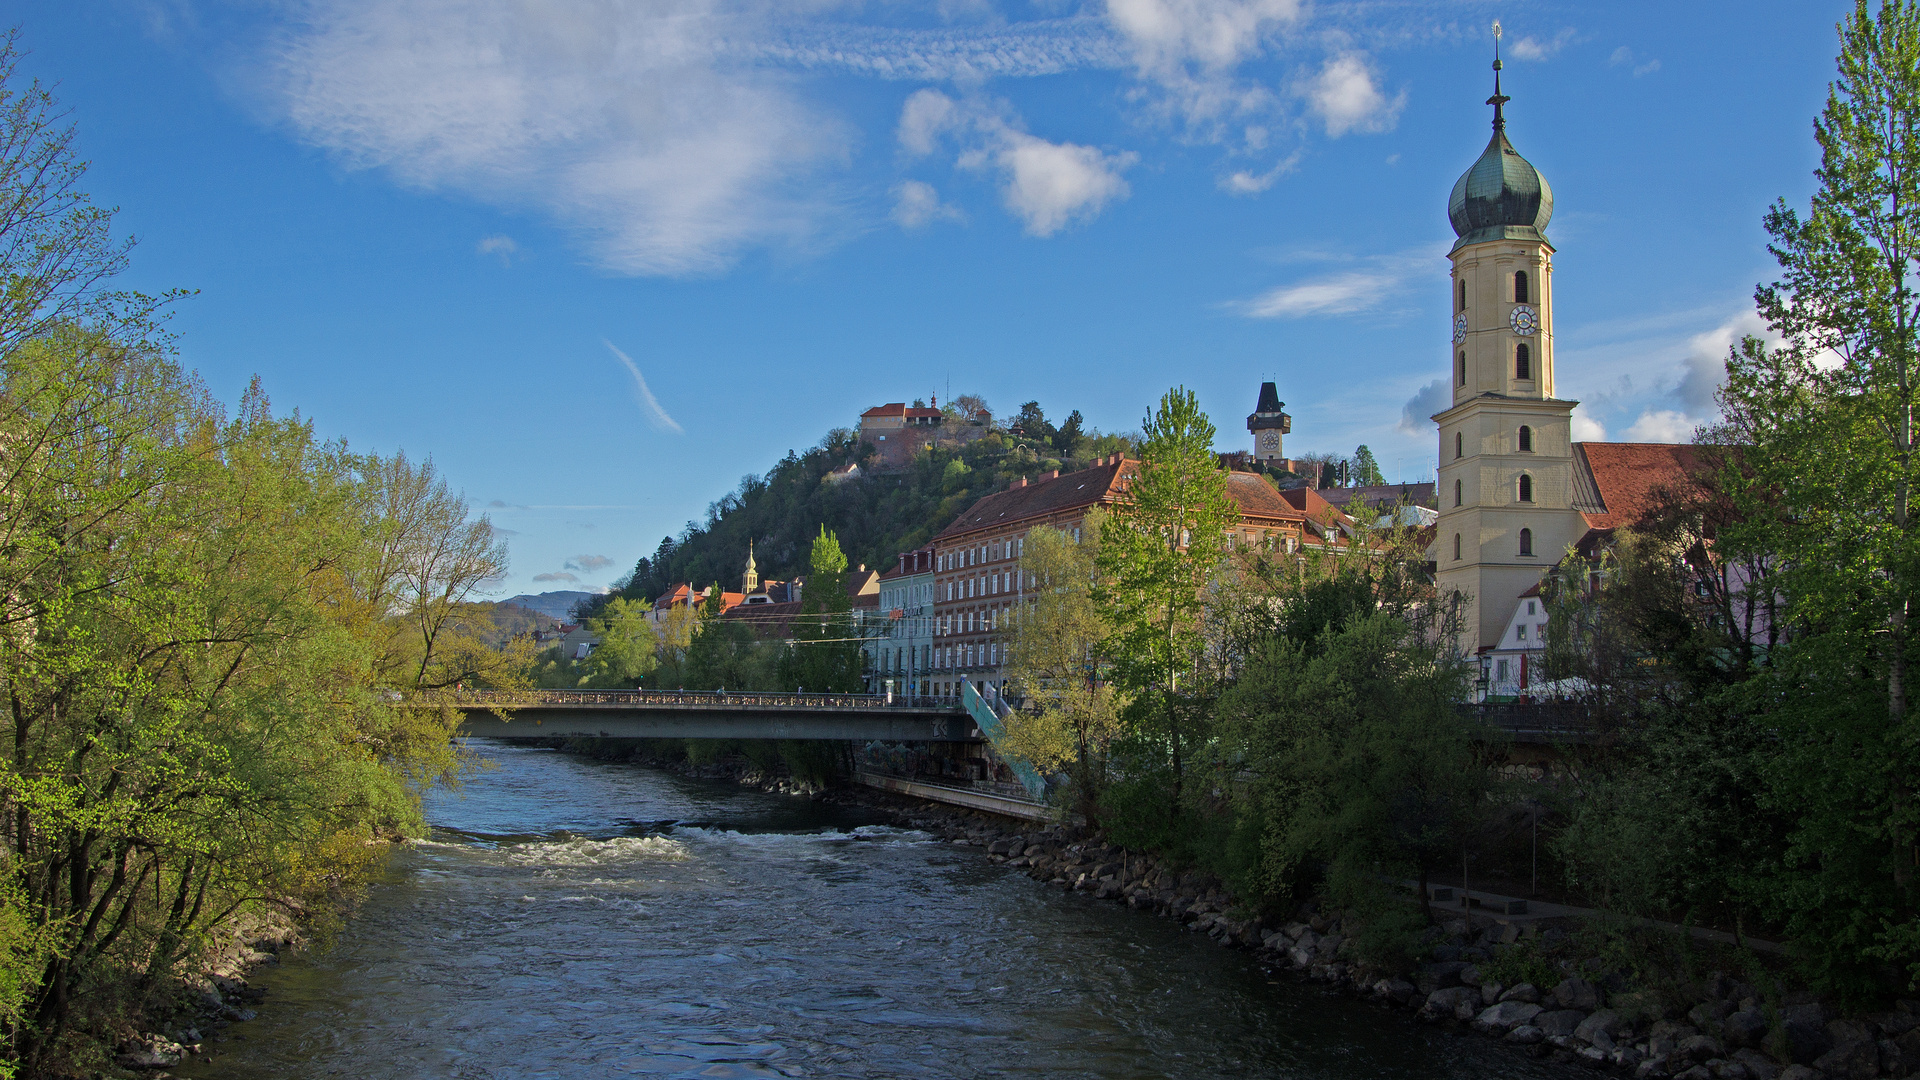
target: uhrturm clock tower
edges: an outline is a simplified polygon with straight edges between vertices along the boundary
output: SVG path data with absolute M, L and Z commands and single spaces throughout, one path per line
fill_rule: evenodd
M 1248 417 L 1248 429 L 1254 437 L 1254 458 L 1262 465 L 1285 468 L 1285 460 L 1283 452 L 1282 436 L 1290 432 L 1291 417 L 1283 411 L 1284 403 L 1278 399 L 1276 383 L 1264 382 L 1261 386 L 1255 412 Z
M 1576 403 L 1555 397 L 1552 245 L 1544 234 L 1554 206 L 1547 181 L 1508 141 L 1500 82 L 1501 63 L 1496 57 L 1492 137 L 1481 156 L 1453 187 L 1447 212 L 1458 239 L 1450 253 L 1449 307 L 1452 317 L 1449 375 L 1453 405 L 1434 416 L 1439 434 L 1438 491 L 1440 514 L 1434 552 L 1440 590 L 1464 595 L 1468 612 L 1461 643 L 1469 653 L 1498 643 L 1518 596 L 1536 583 L 1580 535 L 1581 519 L 1571 506 L 1572 474 L 1571 412 Z

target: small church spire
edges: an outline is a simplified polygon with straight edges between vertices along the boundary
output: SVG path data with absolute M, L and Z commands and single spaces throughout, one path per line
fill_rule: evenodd
M 759 581 L 753 550 L 753 541 L 750 537 L 749 544 L 749 554 L 743 579 L 743 593 L 750 594 L 756 591 Z
M 1500 74 L 1503 68 L 1503 64 L 1499 54 L 1499 44 L 1504 32 L 1499 21 L 1495 20 L 1492 25 L 1495 49 L 1495 57 L 1492 65 L 1495 76 L 1494 94 L 1486 102 L 1494 107 L 1493 127 L 1495 131 L 1503 131 L 1505 126 L 1503 105 L 1511 99 L 1501 92 Z

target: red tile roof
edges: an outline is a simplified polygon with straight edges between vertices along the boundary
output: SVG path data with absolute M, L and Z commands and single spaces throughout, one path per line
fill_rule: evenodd
M 1040 479 L 983 497 L 936 537 L 934 541 L 1057 514 L 1088 510 L 1097 505 L 1111 505 L 1121 497 L 1125 479 L 1137 473 L 1139 462 L 1116 456 L 1092 467 L 1056 477 Z M 1244 519 L 1255 522 L 1302 522 L 1311 513 L 1315 520 L 1325 520 L 1325 511 L 1334 509 L 1309 491 L 1307 495 L 1315 509 L 1307 511 L 1255 473 L 1228 473 L 1227 491 L 1237 504 Z
M 934 417 L 943 415 L 940 409 L 921 407 L 909 407 L 903 403 L 889 403 L 868 409 L 860 415 L 862 419 L 895 417 L 904 418 Z
M 1661 503 L 1663 496 L 1695 486 L 1694 476 L 1704 465 L 1698 448 L 1684 444 L 1583 442 L 1574 444 L 1575 467 L 1573 507 L 1580 511 L 1590 529 L 1601 530 L 1630 526 L 1646 518 Z

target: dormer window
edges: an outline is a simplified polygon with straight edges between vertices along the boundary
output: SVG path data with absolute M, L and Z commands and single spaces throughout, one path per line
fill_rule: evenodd
M 1530 303 L 1530 298 L 1528 274 L 1525 270 L 1514 273 L 1514 299 L 1516 303 Z
M 1529 528 L 1522 528 L 1519 534 L 1519 554 L 1523 556 L 1530 556 L 1534 555 L 1533 546 L 1533 536 Z
M 1518 501 L 1525 503 L 1533 502 L 1533 483 L 1530 475 L 1522 473 L 1518 479 Z
M 1529 380 L 1533 378 L 1531 364 L 1530 346 L 1523 343 L 1516 346 L 1515 357 L 1515 378 L 1519 380 Z
M 1533 439 L 1530 427 L 1522 425 L 1518 431 L 1518 451 L 1523 452 L 1533 452 Z

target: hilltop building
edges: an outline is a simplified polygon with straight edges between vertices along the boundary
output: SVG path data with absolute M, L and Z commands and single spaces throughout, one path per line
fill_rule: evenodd
M 1278 399 L 1276 383 L 1265 382 L 1261 385 L 1254 413 L 1247 418 L 1247 426 L 1254 439 L 1254 460 L 1261 465 L 1269 468 L 1290 469 L 1290 464 L 1283 454 L 1283 436 L 1291 431 L 1291 417 L 1283 411 L 1284 403 Z

